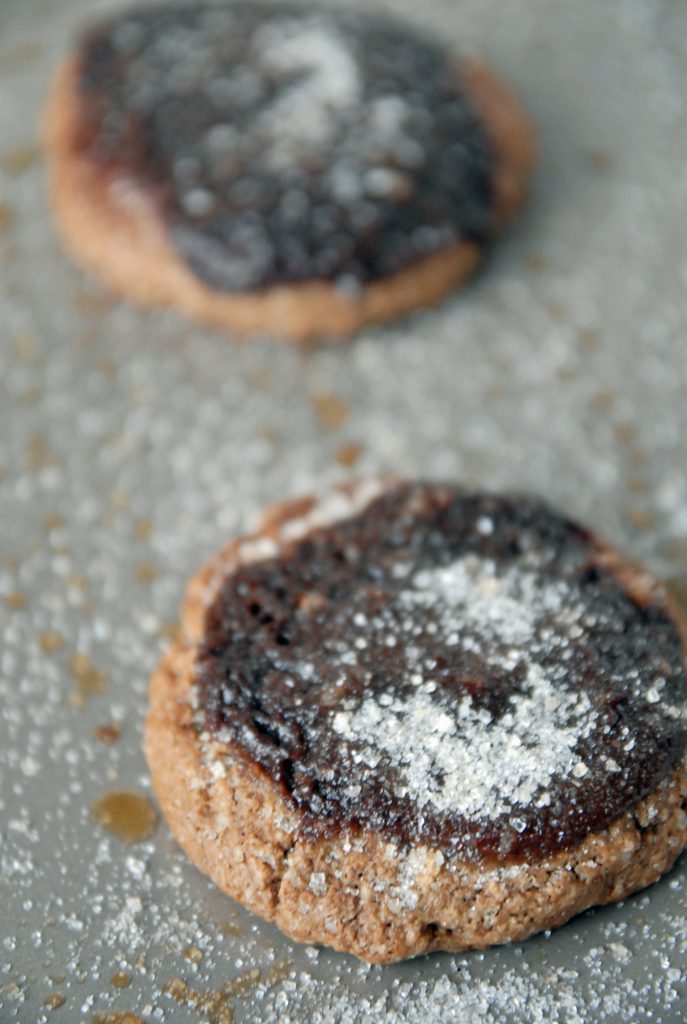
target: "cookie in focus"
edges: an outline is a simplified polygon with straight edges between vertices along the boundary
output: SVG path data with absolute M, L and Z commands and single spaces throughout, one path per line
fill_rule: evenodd
M 325 944 L 380 964 L 436 950 L 458 951 L 511 941 L 560 924 L 592 905 L 623 899 L 667 872 L 687 842 L 685 622 L 662 586 L 603 540 L 532 498 L 476 493 L 448 485 L 373 479 L 280 507 L 266 517 L 260 532 L 232 543 L 191 580 L 183 613 L 183 636 L 163 659 L 152 678 L 145 748 L 160 805 L 178 842 L 220 888 L 300 942 Z

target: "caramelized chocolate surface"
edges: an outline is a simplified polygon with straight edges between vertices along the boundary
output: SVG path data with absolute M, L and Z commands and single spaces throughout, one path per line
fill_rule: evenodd
M 199 5 L 128 11 L 94 30 L 83 42 L 79 56 L 80 119 L 78 146 L 113 177 L 132 179 L 153 198 L 180 256 L 204 282 L 227 292 L 254 290 L 272 284 L 327 279 L 348 290 L 413 265 L 417 260 L 462 240 L 483 242 L 493 221 L 492 152 L 454 59 L 428 40 L 389 20 L 359 12 L 316 11 L 289 6 L 239 2 L 227 5 Z
M 276 555 L 239 568 L 227 578 L 208 614 L 196 670 L 200 726 L 233 746 L 276 781 L 303 814 L 304 830 L 311 835 L 357 827 L 372 828 L 400 842 L 430 841 L 449 854 L 505 861 L 541 855 L 574 845 L 590 831 L 602 828 L 657 787 L 681 759 L 686 743 L 687 684 L 678 629 L 660 601 L 638 603 L 598 559 L 598 543 L 589 533 L 532 499 L 467 493 L 449 486 L 405 482 L 390 488 L 361 512 L 283 544 Z

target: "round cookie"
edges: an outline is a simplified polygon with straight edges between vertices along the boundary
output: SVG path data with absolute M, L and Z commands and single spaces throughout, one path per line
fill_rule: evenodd
M 77 262 L 98 275 L 117 292 L 146 305 L 173 305 L 195 318 L 237 333 L 265 332 L 290 340 L 321 334 L 337 338 L 440 299 L 473 272 L 483 247 L 520 205 L 533 160 L 533 133 L 529 120 L 510 91 L 484 65 L 450 56 L 433 42 L 392 21 L 364 13 L 238 2 L 126 11 L 90 31 L 58 72 L 48 99 L 45 121 L 52 201 L 61 238 Z
M 145 745 L 155 790 L 170 827 L 187 854 L 219 887 L 299 941 L 326 944 L 379 964 L 435 950 L 462 950 L 502 943 L 557 926 L 591 905 L 623 899 L 667 872 L 687 842 L 685 624 L 663 587 L 598 537 L 532 499 L 475 493 L 440 484 L 372 480 L 339 488 L 319 501 L 308 499 L 278 508 L 266 517 L 260 532 L 230 544 L 191 580 L 183 612 L 183 633 L 152 676 Z

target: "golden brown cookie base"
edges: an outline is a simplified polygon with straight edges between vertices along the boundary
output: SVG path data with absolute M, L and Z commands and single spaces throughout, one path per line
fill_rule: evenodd
M 58 229 L 66 249 L 78 264 L 102 278 L 114 292 L 146 306 L 173 306 L 195 319 L 240 335 L 262 333 L 293 341 L 319 335 L 343 339 L 369 324 L 382 322 L 420 307 L 434 304 L 468 278 L 479 260 L 479 246 L 469 243 L 455 245 L 419 261 L 415 266 L 364 287 L 354 296 L 345 294 L 330 283 L 314 281 L 308 283 L 271 287 L 256 293 L 228 294 L 212 289 L 193 274 L 176 254 L 151 200 L 132 182 L 111 182 L 80 150 L 76 141 L 79 103 L 75 63 L 67 60 L 54 79 L 46 108 L 45 135 L 50 164 L 50 191 Z M 464 73 L 497 154 L 495 229 L 505 222 L 521 204 L 534 156 L 534 136 L 530 121 L 511 92 L 482 65 L 470 64 Z
M 145 745 L 155 791 L 174 836 L 195 864 L 230 895 L 299 941 L 325 944 L 375 963 L 385 963 L 436 950 L 459 951 L 512 941 L 561 924 L 590 906 L 620 900 L 657 880 L 671 866 L 687 843 L 687 770 L 681 765 L 652 793 L 606 828 L 588 835 L 578 846 L 524 865 L 485 866 L 454 859 L 446 861 L 440 851 L 424 845 L 407 850 L 372 832 L 307 841 L 299 836 L 299 816 L 274 783 L 239 754 L 208 738 L 201 744 L 188 699 L 204 611 L 225 574 L 247 557 L 248 545 L 278 539 L 282 526 L 302 521 L 318 507 L 307 501 L 280 507 L 265 519 L 261 533 L 230 545 L 191 579 L 183 616 L 184 637 L 165 656 L 152 677 Z M 598 560 L 617 574 L 639 602 L 655 595 L 655 583 L 648 584 L 646 575 L 600 542 Z M 361 493 L 351 484 L 340 491 L 353 502 Z
M 145 750 L 160 806 L 177 841 L 200 870 L 209 875 L 221 889 L 298 941 L 325 944 L 373 963 L 385 963 L 437 950 L 461 951 L 521 939 L 537 931 L 556 927 L 590 906 L 620 900 L 657 880 L 673 863 L 687 842 L 687 773 L 683 767 L 673 772 L 669 781 L 606 829 L 590 835 L 577 848 L 520 868 L 489 871 L 464 862 L 444 862 L 438 852 L 423 846 L 405 855 L 379 835 L 363 834 L 347 848 L 342 838 L 308 843 L 297 839 L 297 817 L 270 781 L 236 756 L 222 777 L 213 780 L 202 760 L 189 705 L 184 698 L 193 672 L 194 649 L 180 644 L 174 647 L 152 677 Z M 414 881 L 411 889 L 405 881 L 411 868 Z

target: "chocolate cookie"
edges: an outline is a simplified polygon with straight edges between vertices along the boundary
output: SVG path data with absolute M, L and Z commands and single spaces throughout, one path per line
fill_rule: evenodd
M 438 949 L 461 950 L 514 940 L 561 924 L 590 905 L 622 899 L 667 871 L 687 842 L 685 748 L 687 741 L 687 689 L 684 624 L 663 587 L 601 539 L 530 498 L 490 496 L 439 484 L 367 481 L 276 510 L 256 535 L 232 543 L 192 580 L 183 613 L 184 636 L 163 659 L 152 679 L 145 748 L 158 798 L 173 832 L 192 860 L 225 891 L 300 941 L 324 943 L 372 962 L 386 962 Z
M 115 290 L 144 304 L 177 306 L 191 316 L 239 332 L 266 331 L 289 339 L 322 333 L 338 337 L 441 298 L 473 270 L 482 248 L 520 204 L 534 155 L 530 123 L 512 94 L 484 66 L 454 58 L 428 39 L 386 18 L 353 11 L 324 11 L 291 6 L 238 2 L 130 10 L 91 30 L 58 74 L 49 97 L 46 121 L 53 205 L 64 242 L 77 261 L 101 276 Z

